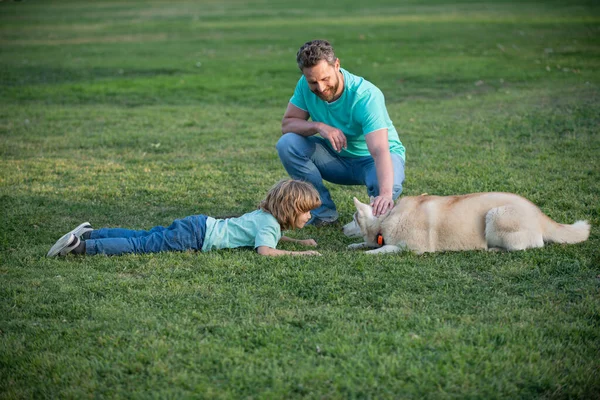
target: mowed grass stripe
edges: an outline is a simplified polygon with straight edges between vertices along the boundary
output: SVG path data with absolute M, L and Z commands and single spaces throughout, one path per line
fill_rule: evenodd
M 400 24 L 435 24 L 439 23 L 476 24 L 514 24 L 533 25 L 596 24 L 600 23 L 600 16 L 594 15 L 572 16 L 546 15 L 521 15 L 517 14 L 492 16 L 488 14 L 472 13 L 449 13 L 451 14 L 429 15 L 425 14 L 417 15 L 402 14 L 392 15 L 341 16 L 334 19 L 327 18 L 301 17 L 281 17 L 266 19 L 234 20 L 220 21 L 205 21 L 192 19 L 171 21 L 174 23 L 185 23 L 184 30 L 191 29 L 212 29 L 231 30 L 243 28 L 281 28 L 293 26 L 317 28 L 325 26 L 382 26 Z M 131 28 L 130 23 L 98 24 L 75 24 L 66 25 L 54 24 L 50 25 L 16 26 L 5 25 L 0 31 L 0 35 L 28 34 L 65 32 L 63 33 L 82 32 L 110 32 L 116 29 Z M 170 21 L 166 19 L 148 20 L 148 27 L 158 23 L 167 29 Z M 35 39 L 17 39 L 15 43 L 37 43 Z M 7 44 L 13 42 L 6 38 L 1 38 L 0 43 Z

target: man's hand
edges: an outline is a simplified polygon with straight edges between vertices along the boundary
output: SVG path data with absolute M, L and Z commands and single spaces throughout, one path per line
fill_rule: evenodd
M 322 123 L 319 126 L 318 133 L 324 138 L 328 140 L 331 144 L 335 151 L 339 152 L 347 147 L 347 143 L 346 138 L 343 132 L 338 129 Z
M 373 216 L 378 216 L 384 214 L 388 211 L 392 209 L 394 205 L 394 202 L 392 196 L 377 196 L 372 200 L 371 204 L 373 211 Z

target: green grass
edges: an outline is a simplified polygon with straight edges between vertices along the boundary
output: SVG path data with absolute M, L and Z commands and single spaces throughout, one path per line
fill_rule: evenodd
M 357 0 L 343 2 L 199 1 L 55 2 L 0 2 L 0 348 L 0 398 L 509 398 L 596 398 L 600 392 L 600 133 L 600 7 L 594 1 L 437 1 Z M 405 194 L 456 194 L 483 191 L 511 191 L 528 197 L 559 223 L 587 219 L 593 225 L 589 241 L 575 245 L 553 245 L 525 252 L 406 254 L 372 257 L 345 249 L 352 241 L 332 227 L 289 232 L 290 236 L 316 238 L 323 258 L 264 258 L 245 248 L 214 252 L 47 259 L 44 254 L 59 236 L 84 220 L 100 226 L 147 228 L 192 214 L 229 215 L 251 211 L 273 183 L 286 176 L 275 151 L 282 116 L 299 75 L 294 54 L 302 42 L 325 37 L 333 42 L 343 67 L 372 81 L 384 91 L 390 114 L 407 149 Z M 366 200 L 365 188 L 329 185 L 344 223 L 353 214 L 352 195 Z

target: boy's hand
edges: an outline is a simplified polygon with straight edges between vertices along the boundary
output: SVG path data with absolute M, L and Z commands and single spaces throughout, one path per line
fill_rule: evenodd
M 311 246 L 315 247 L 317 246 L 317 242 L 313 239 L 303 239 L 305 240 L 300 240 L 299 243 L 305 246 Z
M 313 250 L 308 250 L 310 251 L 306 251 L 300 252 L 302 255 L 315 256 L 320 256 L 322 255 L 318 252 Z

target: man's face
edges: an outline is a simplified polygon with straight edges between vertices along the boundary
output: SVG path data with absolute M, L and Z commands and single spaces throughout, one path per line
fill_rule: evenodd
M 319 63 L 312 67 L 305 68 L 302 70 L 311 91 L 324 101 L 331 102 L 337 99 L 341 95 L 339 67 L 339 59 L 336 59 L 335 64 L 332 66 L 328 64 L 326 60 L 321 60 Z

